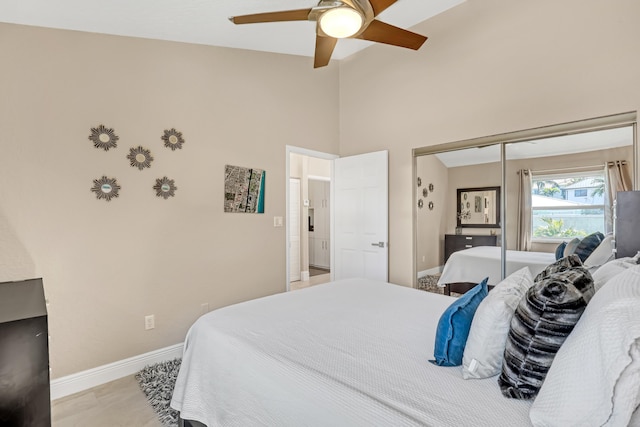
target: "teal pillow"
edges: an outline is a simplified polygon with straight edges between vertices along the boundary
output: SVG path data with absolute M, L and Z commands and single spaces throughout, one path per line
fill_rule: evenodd
M 556 248 L 555 253 L 555 259 L 558 260 L 564 257 L 564 252 L 567 245 L 567 242 L 563 242 Z
M 472 321 L 477 308 L 483 299 L 488 295 L 487 277 L 481 283 L 477 285 L 458 299 L 447 308 L 440 318 L 437 328 L 434 349 L 434 356 L 435 360 L 430 360 L 430 362 L 440 366 L 458 366 L 462 364 L 464 350 L 469 333 Z

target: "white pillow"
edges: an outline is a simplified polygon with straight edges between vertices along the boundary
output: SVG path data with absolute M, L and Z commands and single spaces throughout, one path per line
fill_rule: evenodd
M 616 276 L 597 292 L 590 302 L 575 328 L 558 351 L 541 389 L 530 410 L 530 418 L 534 426 L 560 426 L 564 427 L 579 426 L 627 426 L 640 402 L 638 386 L 640 382 L 640 305 L 640 264 Z
M 614 241 L 613 236 L 609 235 L 602 241 L 586 259 L 583 264 L 586 268 L 590 268 L 599 267 L 605 264 L 610 261 L 614 259 L 613 246 Z
M 473 318 L 469 334 L 463 354 L 463 378 L 467 379 L 476 378 L 486 378 L 500 374 L 507 337 L 510 327 L 510 323 L 519 302 L 533 284 L 533 277 L 528 267 L 524 267 L 510 275 L 492 289 L 487 296 L 480 304 Z
M 632 267 L 637 266 L 637 260 L 633 257 L 627 257 L 623 258 L 619 258 L 611 261 L 599 268 L 592 274 L 594 281 L 594 291 L 597 292 L 607 282 L 617 275 Z
M 573 254 L 575 251 L 581 240 L 581 239 L 577 238 L 573 238 L 572 240 L 568 242 L 563 253 L 563 257 L 566 257 Z

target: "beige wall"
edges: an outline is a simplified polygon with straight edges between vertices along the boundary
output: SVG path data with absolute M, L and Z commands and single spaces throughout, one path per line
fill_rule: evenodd
M 640 3 L 636 0 L 581 0 L 522 2 L 506 0 L 470 0 L 412 28 L 430 37 L 418 52 L 381 45 L 371 47 L 343 61 L 340 67 L 340 151 L 344 155 L 389 148 L 390 162 L 390 281 L 409 286 L 413 281 L 412 168 L 411 149 L 414 148 L 589 118 L 640 109 L 640 56 L 632 54 L 640 49 Z
M 503 0 L 469 1 L 413 28 L 431 37 L 419 52 L 378 44 L 331 66 L 313 71 L 309 58 L 0 24 L 0 233 L 0 281 L 42 275 L 50 303 L 51 353 L 54 378 L 180 342 L 205 301 L 212 308 L 285 290 L 285 228 L 273 228 L 273 216 L 285 216 L 285 145 L 344 155 L 389 149 L 390 281 L 405 285 L 413 283 L 413 211 L 412 148 L 628 111 L 640 108 L 640 58 L 637 54 L 640 37 L 640 3 L 636 0 L 581 0 L 522 2 Z M 222 209 L 222 172 L 225 163 L 267 169 L 265 215 L 223 214 Z M 118 178 L 122 186 L 121 197 L 109 203 L 96 200 L 89 190 L 93 180 L 104 173 Z M 101 123 L 115 128 L 120 138 L 118 149 L 105 152 L 93 148 L 87 138 L 90 128 Z M 126 149 L 139 144 L 151 149 L 155 159 L 152 168 L 141 172 L 128 166 Z M 152 192 L 153 179 L 166 175 L 175 179 L 179 190 L 172 200 L 159 200 Z M 174 127 L 185 133 L 185 149 L 173 153 L 159 145 L 162 131 Z M 156 314 L 156 330 L 143 331 L 143 316 Z M 328 118 L 317 127 L 317 117 Z
M 209 303 L 211 309 L 285 290 L 285 228 L 273 228 L 273 216 L 285 216 L 286 144 L 324 152 L 338 153 L 338 66 L 313 71 L 310 58 L 0 24 L 0 256 L 0 281 L 42 276 L 50 304 L 51 364 L 55 378 L 181 342 L 189 326 L 200 315 L 201 303 Z M 224 164 L 266 169 L 266 214 L 223 214 Z M 107 203 L 91 194 L 92 180 L 105 174 L 117 178 L 122 188 L 120 197 Z M 118 147 L 107 152 L 96 149 L 88 139 L 90 128 L 102 124 L 112 127 L 119 136 Z M 150 169 L 140 171 L 128 165 L 128 149 L 140 145 L 149 149 L 155 159 Z M 178 189 L 175 198 L 160 200 L 151 189 L 156 179 L 166 175 L 175 180 Z M 184 149 L 173 152 L 162 145 L 163 130 L 174 127 L 185 134 Z M 156 314 L 156 329 L 144 331 L 144 315 Z M 326 118 L 324 126 L 317 126 L 317 116 Z
M 420 188 L 414 183 L 417 194 L 416 200 L 423 199 L 424 206 L 416 211 L 416 261 L 417 271 L 421 272 L 441 266 L 444 255 L 444 235 L 446 231 L 447 217 L 450 211 L 448 205 L 449 171 L 443 163 L 434 155 L 420 157 L 416 158 L 416 174 L 422 181 Z M 423 197 L 423 189 L 428 188 L 429 184 L 433 184 L 433 191 L 428 193 L 427 198 Z M 428 206 L 429 202 L 433 202 L 434 206 L 433 210 L 429 210 Z

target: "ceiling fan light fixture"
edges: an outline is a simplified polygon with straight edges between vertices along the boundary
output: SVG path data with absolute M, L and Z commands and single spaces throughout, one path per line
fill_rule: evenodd
M 324 33 L 331 37 L 338 38 L 346 38 L 354 35 L 361 29 L 364 19 L 361 13 L 350 7 L 337 7 L 328 10 L 321 15 L 319 21 L 320 27 Z

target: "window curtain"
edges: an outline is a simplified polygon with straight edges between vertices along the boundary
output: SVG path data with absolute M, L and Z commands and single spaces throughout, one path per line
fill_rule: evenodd
M 632 185 L 631 174 L 627 162 L 622 160 L 618 160 L 616 161 L 608 162 L 606 165 L 606 171 L 607 203 L 608 209 L 605 209 L 605 226 L 607 232 L 613 232 L 613 204 L 615 200 L 617 192 L 622 191 L 632 191 Z
M 517 250 L 522 251 L 530 251 L 531 249 L 532 212 L 532 172 L 528 169 L 522 169 L 518 171 L 519 177 L 518 208 Z

